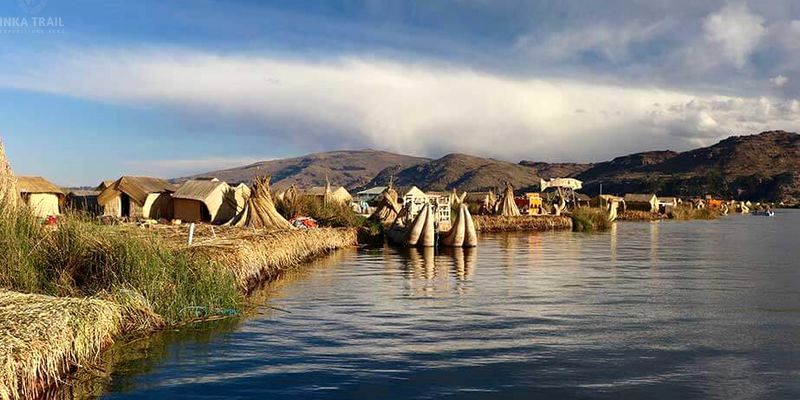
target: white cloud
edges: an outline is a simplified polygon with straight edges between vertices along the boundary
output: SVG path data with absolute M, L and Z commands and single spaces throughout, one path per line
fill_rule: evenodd
M 770 82 L 774 87 L 779 88 L 785 86 L 788 81 L 788 78 L 782 75 L 778 75 L 769 79 Z
M 656 22 L 646 23 L 635 21 L 623 26 L 599 24 L 578 29 L 569 29 L 552 35 L 543 41 L 537 35 L 525 35 L 517 39 L 516 47 L 527 51 L 533 55 L 555 60 L 561 60 L 576 56 L 587 51 L 592 51 L 600 54 L 608 60 L 614 62 L 620 62 L 629 57 L 629 49 L 631 45 L 650 41 L 660 34 L 665 33 L 673 24 L 665 19 Z
M 721 53 L 727 60 L 738 68 L 742 68 L 747 62 L 750 55 L 756 48 L 766 32 L 764 25 L 764 18 L 751 12 L 746 4 L 728 4 L 717 12 L 706 17 L 703 24 L 706 40 L 713 46 L 720 46 Z
M 223 56 L 205 53 L 158 49 L 121 51 L 76 51 L 60 58 L 67 61 L 54 65 L 45 61 L 34 63 L 22 74 L 11 75 L 0 72 L 0 86 L 39 91 L 117 103 L 154 105 L 175 111 L 196 111 L 192 115 L 220 119 L 251 119 L 267 128 L 288 124 L 313 127 L 328 133 L 310 138 L 292 133 L 269 133 L 286 142 L 323 141 L 327 149 L 358 145 L 426 155 L 457 151 L 514 159 L 595 159 L 656 147 L 685 148 L 699 140 L 715 139 L 734 133 L 741 134 L 770 129 L 799 129 L 800 121 L 793 103 L 767 98 L 734 97 L 647 87 L 631 87 L 596 84 L 590 81 L 547 78 L 512 78 L 446 65 L 403 63 L 384 60 L 349 58 L 314 61 L 268 57 Z M 194 170 L 202 169 L 195 159 L 183 163 Z

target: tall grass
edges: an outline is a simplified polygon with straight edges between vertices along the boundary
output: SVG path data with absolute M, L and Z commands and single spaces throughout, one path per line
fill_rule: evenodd
M 579 207 L 570 214 L 573 222 L 573 230 L 577 232 L 581 232 L 602 231 L 610 229 L 612 224 L 608 219 L 605 211 L 599 208 Z
M 276 210 L 287 219 L 303 216 L 310 217 L 314 219 L 323 226 L 330 227 L 359 227 L 365 224 L 366 218 L 359 215 L 353 210 L 349 203 L 344 203 L 334 202 L 324 203 L 319 199 L 313 196 L 300 195 L 290 200 L 286 199 L 276 201 Z
M 680 205 L 672 209 L 672 210 L 668 215 L 670 219 L 683 220 L 696 220 L 694 219 L 706 220 L 717 219 L 721 215 L 718 211 L 707 208 L 698 209 L 687 206 Z
M 210 260 L 192 255 L 170 247 L 153 235 L 127 231 L 119 227 L 103 226 L 84 219 L 77 215 L 61 216 L 57 230 L 42 226 L 39 221 L 24 208 L 10 218 L 0 219 L 0 256 L 6 261 L 0 265 L 0 285 L 15 290 L 61 296 L 91 296 L 99 294 L 114 296 L 132 291 L 141 295 L 146 303 L 169 324 L 176 324 L 195 317 L 193 310 L 197 309 L 238 308 L 243 301 L 231 272 Z

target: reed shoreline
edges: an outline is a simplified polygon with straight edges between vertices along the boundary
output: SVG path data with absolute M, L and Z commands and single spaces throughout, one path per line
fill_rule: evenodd
M 182 325 L 214 318 L 236 316 L 247 307 L 249 294 L 256 288 L 309 261 L 338 249 L 357 245 L 355 228 L 331 228 L 276 230 L 244 228 L 199 226 L 193 244 L 187 244 L 187 226 L 162 226 L 146 229 L 130 225 L 105 226 L 66 216 L 56 230 L 30 222 L 23 213 L 15 218 L 4 220 L 0 240 L 9 259 L 0 279 L 9 290 L 0 290 L 0 358 L 4 364 L 0 373 L 0 399 L 34 398 L 63 383 L 77 368 L 94 365 L 101 353 L 116 340 L 134 340 L 151 334 L 165 327 Z
M 566 216 L 542 215 L 500 216 L 491 216 L 477 215 L 473 217 L 476 229 L 479 232 L 539 232 L 557 230 L 572 230 L 572 221 L 570 217 Z

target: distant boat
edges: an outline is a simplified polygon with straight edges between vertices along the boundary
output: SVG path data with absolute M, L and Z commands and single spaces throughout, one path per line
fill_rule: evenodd
M 761 210 L 757 211 L 753 211 L 751 215 L 766 216 L 773 217 L 775 214 L 773 210 Z

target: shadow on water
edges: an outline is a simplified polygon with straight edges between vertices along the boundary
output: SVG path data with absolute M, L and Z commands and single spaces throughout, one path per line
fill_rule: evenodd
M 136 387 L 135 380 L 137 376 L 154 372 L 168 356 L 171 348 L 182 342 L 189 342 L 208 345 L 222 335 L 235 331 L 241 322 L 241 318 L 227 318 L 158 332 L 147 337 L 123 342 L 117 342 L 103 354 L 97 365 L 81 369 L 65 384 L 45 394 L 43 398 L 48 400 L 85 399 L 97 398 L 110 391 L 124 393 Z

